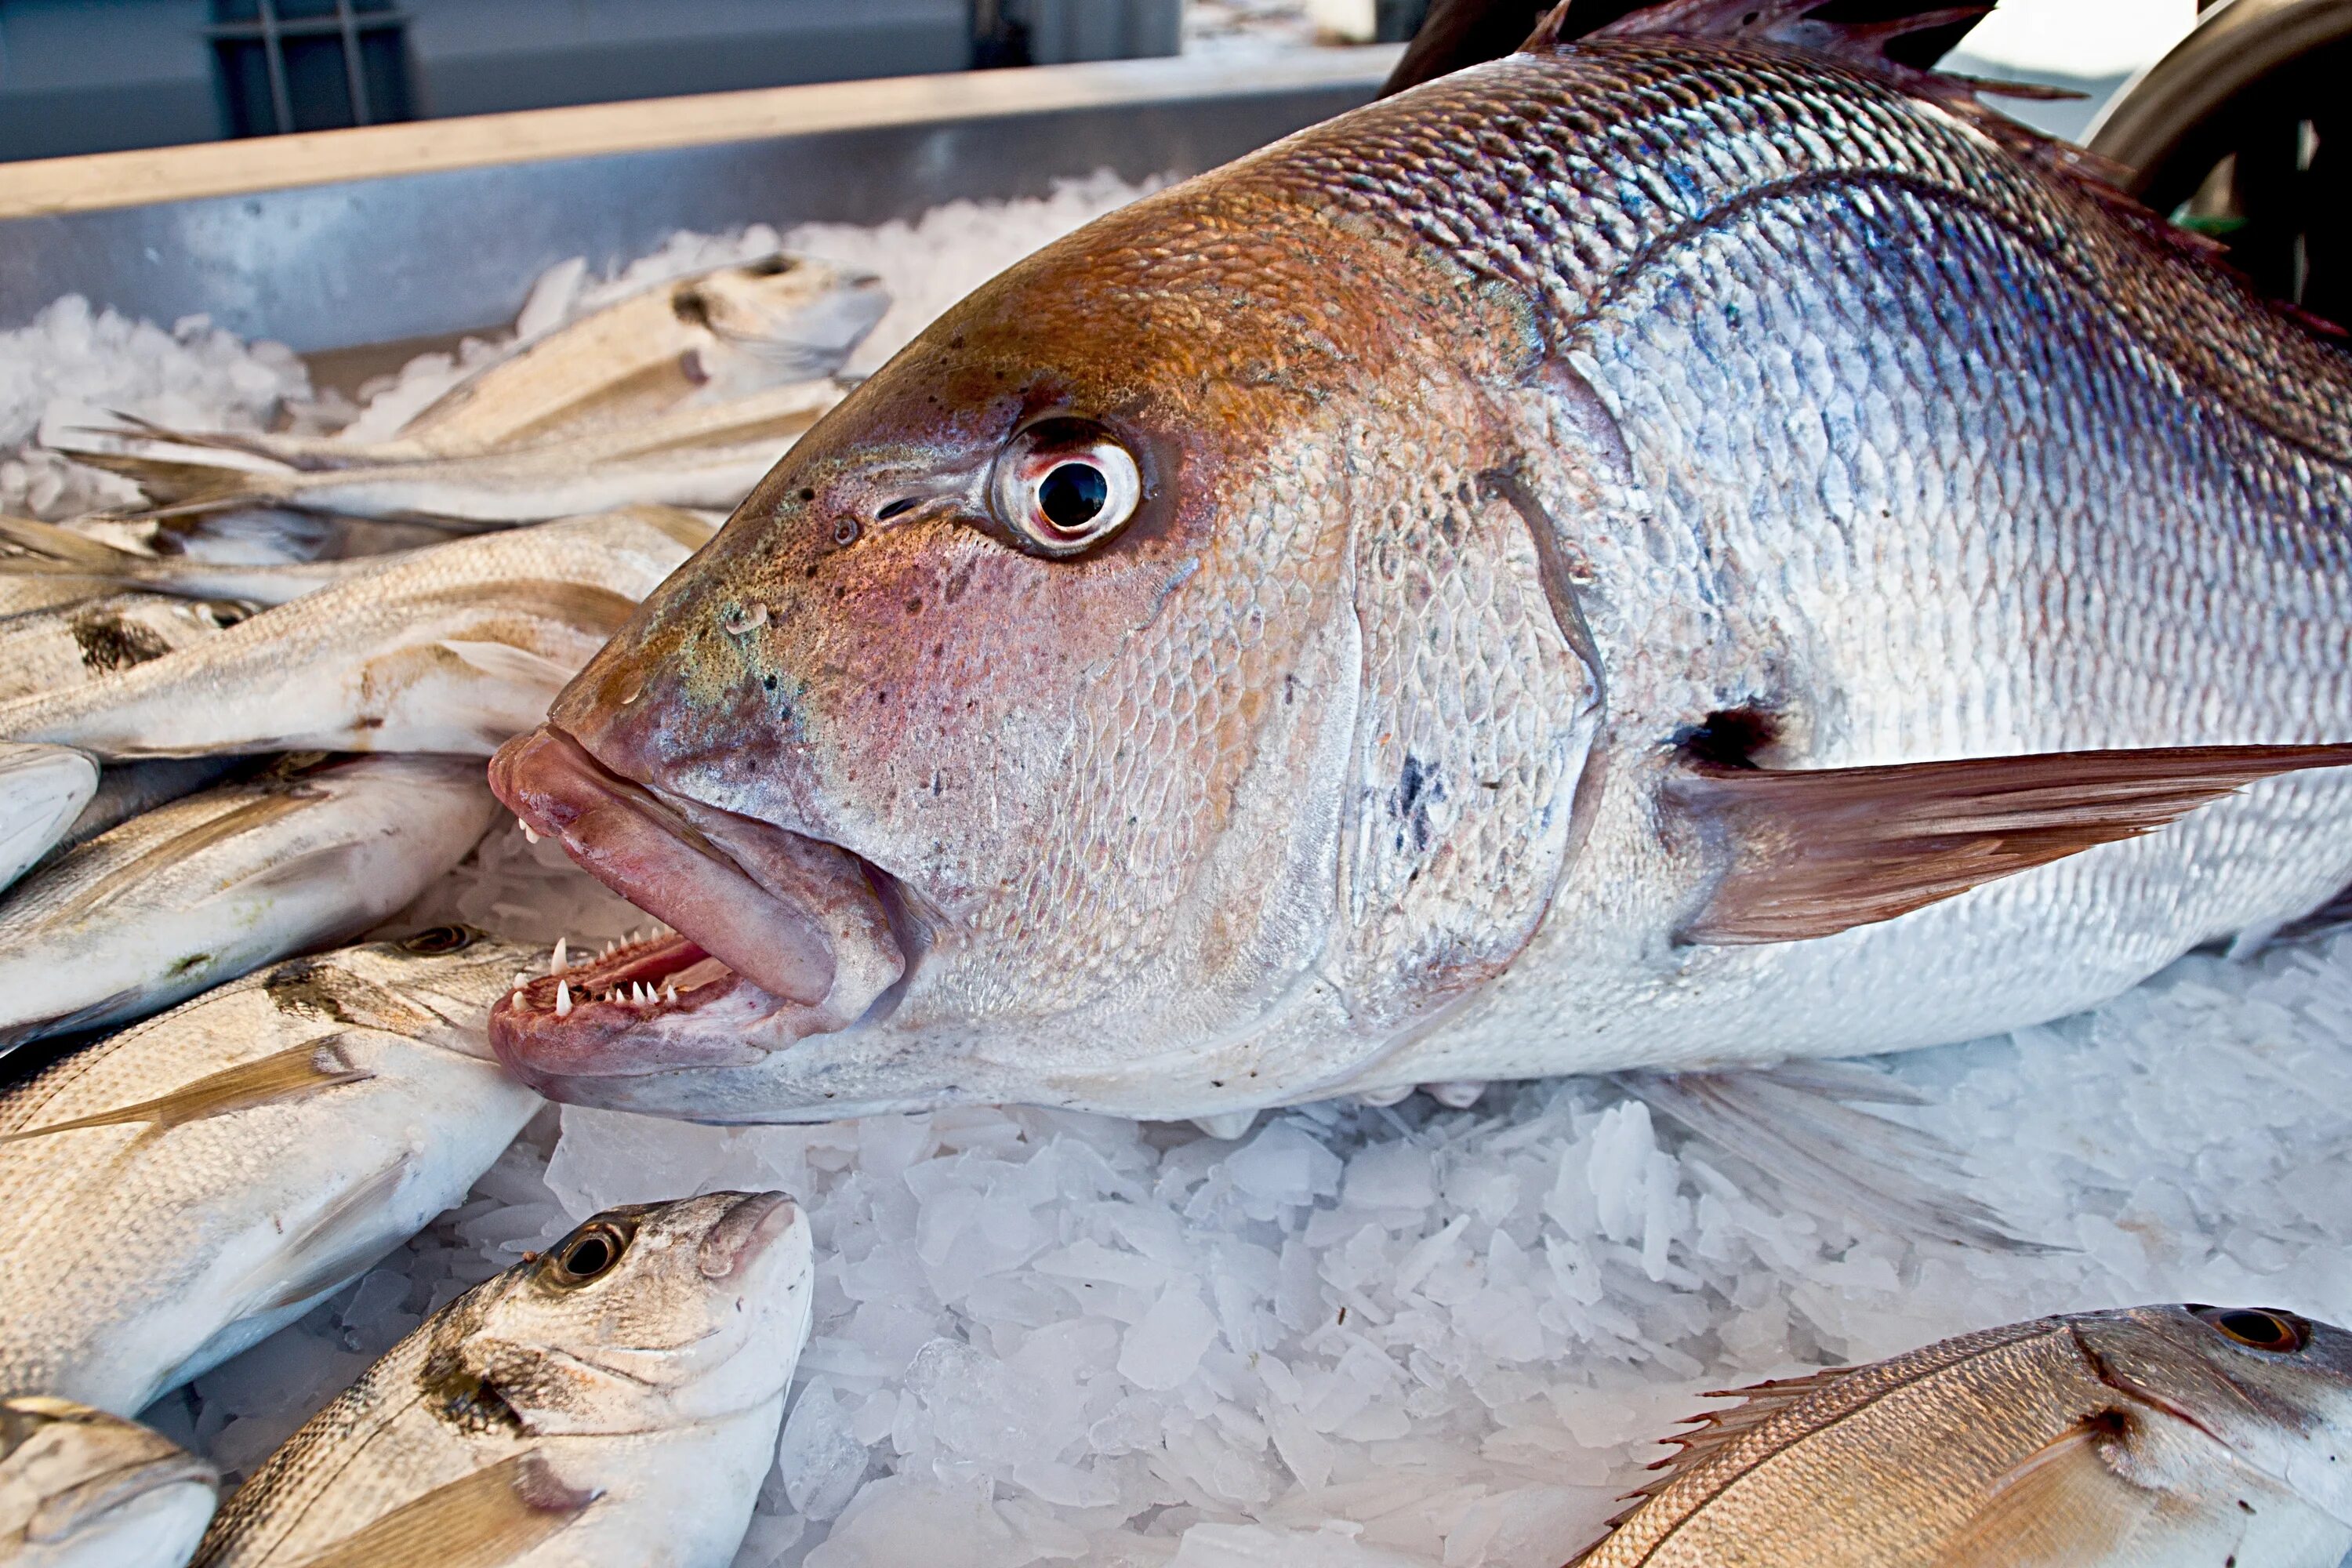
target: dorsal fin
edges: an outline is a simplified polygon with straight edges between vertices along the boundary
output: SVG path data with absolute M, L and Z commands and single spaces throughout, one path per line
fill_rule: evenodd
M 1767 1381 L 1736 1390 L 1707 1391 L 1701 1398 L 1734 1400 L 1738 1403 L 1685 1418 L 1684 1424 L 1692 1429 L 1661 1438 L 1660 1443 L 1678 1446 L 1677 1451 L 1647 1467 L 1654 1477 L 1619 1500 L 1629 1505 L 1606 1522 L 1613 1530 L 1654 1497 L 1700 1466 L 1709 1462 L 1756 1428 L 1857 1371 L 1855 1366 L 1831 1366 L 1795 1378 Z

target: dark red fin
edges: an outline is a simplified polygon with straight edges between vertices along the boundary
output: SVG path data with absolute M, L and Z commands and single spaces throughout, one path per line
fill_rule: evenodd
M 1677 934 L 1693 943 L 1739 944 L 1805 940 L 1896 917 L 1995 879 L 2163 826 L 2190 810 L 2261 779 L 2306 769 L 2352 765 L 2352 744 L 2208 747 L 2068 752 L 1877 767 L 1807 771 L 1742 769 L 1708 764 L 1672 787 L 1679 805 L 1730 849 L 1731 864 L 1702 909 Z
M 1384 97 L 1488 60 L 1501 58 L 1531 46 L 1531 35 L 1540 26 L 1558 27 L 1559 12 L 1551 0 L 1435 0 L 1379 95 Z M 1617 19 L 1646 4 L 1648 0 L 1580 0 L 1577 14 L 1581 31 Z

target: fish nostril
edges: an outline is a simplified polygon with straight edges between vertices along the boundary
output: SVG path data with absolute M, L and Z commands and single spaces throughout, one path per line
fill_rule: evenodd
M 833 531 L 833 538 L 836 545 L 846 546 L 856 542 L 860 532 L 860 525 L 855 518 L 844 517 L 837 521 Z

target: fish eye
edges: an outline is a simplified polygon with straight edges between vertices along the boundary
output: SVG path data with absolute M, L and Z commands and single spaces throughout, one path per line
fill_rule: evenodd
M 2193 1309 L 2195 1315 L 2237 1343 L 2270 1352 L 2286 1354 L 2299 1352 L 2308 1345 L 2311 1336 L 2310 1325 L 2299 1317 L 2281 1311 L 2255 1309 L 2224 1309 L 2207 1307 Z
M 1018 433 L 997 459 L 991 497 L 998 519 L 1036 552 L 1051 556 L 1073 555 L 1101 542 L 1130 520 L 1142 500 L 1142 478 L 1135 457 L 1113 434 L 1090 421 L 1065 417 L 1045 420 Z
M 629 1238 L 622 1227 L 600 1219 L 583 1226 L 551 1250 L 541 1266 L 548 1281 L 564 1289 L 583 1287 L 609 1273 L 625 1252 Z
M 403 951 L 418 955 L 439 955 L 461 951 L 472 944 L 480 933 L 466 926 L 451 924 L 433 927 L 404 939 L 399 944 Z

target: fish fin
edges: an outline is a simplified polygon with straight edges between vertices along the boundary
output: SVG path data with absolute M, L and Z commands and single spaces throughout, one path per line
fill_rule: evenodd
M 250 1315 L 264 1314 L 311 1300 L 352 1280 L 397 1245 L 397 1237 L 386 1233 L 380 1217 L 413 1169 L 413 1160 L 405 1152 L 334 1201 L 310 1223 L 273 1266 L 288 1277 Z
M 2071 1568 L 2077 1563 L 2122 1560 L 2122 1549 L 2157 1519 L 2166 1496 L 2126 1479 L 2108 1461 L 2104 1449 L 2116 1439 L 2112 1422 L 2095 1416 L 2076 1424 L 2031 1455 L 1994 1483 L 1984 1505 L 1934 1560 L 1934 1568 Z M 2153 1552 L 2132 1561 L 2171 1560 Z
M 546 656 L 496 641 L 446 637 L 435 645 L 477 671 L 495 679 L 523 687 L 544 686 L 552 693 L 566 684 L 577 670 Z
M 0 1145 L 70 1131 L 146 1122 L 163 1130 L 262 1106 L 303 1098 L 338 1086 L 373 1079 L 374 1073 L 353 1066 L 339 1034 L 259 1058 L 195 1079 L 166 1094 L 111 1110 L 0 1135 Z
M 2032 1256 L 2059 1250 L 2016 1235 L 1999 1214 L 1965 1194 L 1968 1174 L 1961 1152 L 1935 1134 L 1858 1108 L 1858 1103 L 1920 1103 L 1893 1079 L 1853 1063 L 1801 1062 L 1773 1068 L 1713 1073 L 1623 1072 L 1612 1077 L 1625 1091 L 1691 1131 L 1828 1210 L 1906 1234 L 1986 1250 Z
M 1386 97 L 1455 71 L 1533 47 L 1531 33 L 1541 26 L 1553 24 L 1559 12 L 1547 0 L 1435 0 L 1378 96 Z M 1623 13 L 1628 0 L 1602 0 L 1607 20 Z M 1580 22 L 1593 7 L 1591 0 L 1582 0 L 1576 12 Z
M 411 1500 L 302 1561 L 300 1568 L 499 1568 L 548 1541 L 584 1513 L 602 1493 L 568 1489 L 535 1448 L 490 1465 Z
M 58 525 L 28 519 L 0 515 L 0 538 L 28 553 L 0 559 L 0 572 L 17 574 L 62 573 L 78 575 L 97 575 L 130 579 L 145 558 Z
M 2294 771 L 2352 765 L 2352 745 L 2225 746 L 2063 752 L 1861 768 L 1781 771 L 1704 764 L 1670 788 L 1670 795 L 1707 832 L 1727 841 L 1731 864 L 1700 909 L 1676 933 L 1684 942 L 1718 945 L 1802 941 L 1896 917 L 1982 885 L 2102 845 L 2138 837 L 2247 784 Z
M 138 1003 L 142 994 L 142 988 L 136 986 L 121 989 L 96 1001 L 61 1014 L 28 1019 L 0 1027 L 0 1059 L 32 1041 L 117 1021 L 124 1006 Z
M 138 484 L 151 505 L 119 515 L 129 521 L 152 520 L 285 500 L 291 492 L 277 473 L 237 466 L 92 449 L 64 448 L 74 461 L 127 478 Z
M 68 831 L 97 793 L 101 779 L 99 765 L 84 752 L 67 747 L 0 742 L 0 888 L 40 859 Z
M 1660 1439 L 1662 1444 L 1676 1446 L 1676 1452 L 1646 1467 L 1654 1478 L 1618 1499 L 1629 1505 L 1604 1521 L 1604 1529 L 1613 1531 L 1686 1475 L 1721 1455 L 1752 1431 L 1858 1370 L 1857 1366 L 1831 1366 L 1794 1378 L 1768 1381 L 1733 1390 L 1708 1391 L 1698 1397 L 1729 1399 L 1738 1403 L 1685 1418 L 1691 1430 Z
M 1361 647 L 1350 788 L 1340 826 L 1341 947 L 1332 973 L 1356 1025 L 1372 1031 L 1399 1032 L 1467 995 L 1505 970 L 1537 930 L 1589 824 L 1600 791 L 1593 742 L 1605 704 L 1601 672 L 1548 517 L 1515 479 L 1492 472 L 1363 521 L 1354 540 L 1353 608 Z

